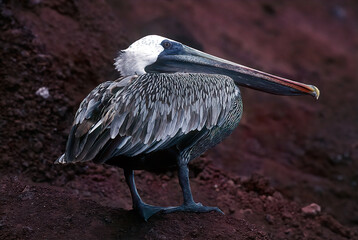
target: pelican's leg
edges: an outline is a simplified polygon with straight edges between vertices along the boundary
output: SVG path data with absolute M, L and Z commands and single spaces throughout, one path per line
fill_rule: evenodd
M 180 164 L 179 167 L 178 178 L 179 176 L 179 182 L 182 190 L 183 196 L 183 205 L 182 205 L 178 207 L 173 207 L 167 208 L 163 211 L 167 213 L 180 211 L 193 212 L 205 212 L 216 211 L 221 213 L 224 214 L 219 208 L 215 207 L 204 206 L 200 203 L 198 203 L 194 202 L 193 197 L 191 191 L 189 179 L 189 170 L 187 166 L 187 164 Z
M 133 206 L 133 209 L 138 212 L 141 217 L 146 221 L 153 215 L 160 211 L 164 209 L 165 208 L 149 205 L 144 203 L 138 194 L 134 179 L 134 171 L 132 170 L 124 169 L 124 173 L 127 185 L 128 185 L 131 193 Z
M 196 203 L 194 202 L 191 190 L 189 176 L 189 170 L 186 164 L 184 165 L 179 166 L 178 175 L 180 187 L 181 187 L 183 195 L 183 205 L 186 206 L 195 205 Z M 201 205 L 200 203 L 197 204 Z

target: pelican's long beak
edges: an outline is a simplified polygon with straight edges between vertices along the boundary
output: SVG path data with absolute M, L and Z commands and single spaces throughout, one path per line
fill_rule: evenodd
M 160 72 L 173 73 L 178 72 L 203 73 L 227 75 L 233 79 L 237 85 L 243 86 L 278 95 L 313 95 L 317 100 L 320 94 L 318 87 L 301 83 L 266 73 L 216 57 L 184 45 L 182 45 L 181 49 L 172 54 L 163 53 L 159 55 L 157 61 L 153 64 L 146 67 L 146 72 Z

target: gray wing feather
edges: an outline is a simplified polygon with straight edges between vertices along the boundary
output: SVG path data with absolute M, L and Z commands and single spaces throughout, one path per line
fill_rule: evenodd
M 184 138 L 186 134 L 192 131 L 200 131 L 205 128 L 209 130 L 215 126 L 221 125 L 230 110 L 232 99 L 236 97 L 238 92 L 231 78 L 220 75 L 176 73 L 177 74 L 145 74 L 139 77 L 129 77 L 112 82 L 103 83 L 91 92 L 81 104 L 75 118 L 74 125 L 69 138 L 65 158 L 65 162 L 86 161 L 101 158 L 99 162 L 104 162 L 111 157 L 120 155 L 133 156 L 171 147 Z

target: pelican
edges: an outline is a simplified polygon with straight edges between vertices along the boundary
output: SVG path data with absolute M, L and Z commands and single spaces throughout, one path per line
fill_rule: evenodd
M 79 106 L 68 139 L 65 152 L 55 163 L 70 163 L 90 161 L 100 164 L 105 163 L 123 168 L 126 181 L 131 193 L 133 208 L 145 221 L 158 212 L 170 213 L 179 211 L 196 212 L 222 211 L 217 207 L 205 206 L 193 200 L 189 180 L 188 163 L 225 138 L 236 128 L 241 118 L 243 107 L 238 85 L 278 95 L 310 95 L 318 99 L 319 91 L 317 87 L 293 81 L 266 73 L 207 54 L 170 39 L 155 35 L 148 35 L 133 43 L 126 49 L 120 52 L 114 63 L 116 69 L 120 72 L 122 77 L 114 81 L 104 82 L 91 91 Z M 162 207 L 150 205 L 143 202 L 137 191 L 134 178 L 134 169 L 150 170 L 165 169 L 176 166 L 184 204 L 174 207 Z

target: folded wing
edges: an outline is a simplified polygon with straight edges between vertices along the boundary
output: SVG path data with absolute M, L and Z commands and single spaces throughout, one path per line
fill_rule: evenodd
M 103 83 L 91 92 L 81 104 L 76 114 L 73 126 L 67 144 L 65 154 L 57 161 L 65 162 L 89 161 L 96 157 L 96 161 L 103 162 L 115 156 L 124 155 L 130 157 L 171 147 L 182 142 L 191 131 L 199 132 L 198 137 L 215 126 L 220 126 L 230 110 L 233 99 L 239 94 L 231 78 L 219 75 L 178 73 L 172 74 L 164 74 L 145 74 L 139 77 L 135 76 L 120 79 L 116 81 Z

